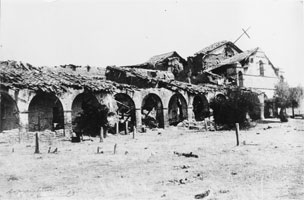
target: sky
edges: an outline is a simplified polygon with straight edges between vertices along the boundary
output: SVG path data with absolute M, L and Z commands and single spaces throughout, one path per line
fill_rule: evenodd
M 0 37 L 0 60 L 15 60 L 29 63 L 38 66 L 51 66 L 65 64 L 88 65 L 102 67 L 113 65 L 119 66 L 143 63 L 152 56 L 176 50 L 185 59 L 212 43 L 223 40 L 235 41 L 242 33 L 242 29 L 250 28 L 248 32 L 250 39 L 245 35 L 238 40 L 235 44 L 243 50 L 247 50 L 259 47 L 264 51 L 274 65 L 282 70 L 287 81 L 291 86 L 304 85 L 304 11 L 303 0 L 260 0 L 256 1 L 242 0 L 160 0 L 25 0 L 1 0 Z

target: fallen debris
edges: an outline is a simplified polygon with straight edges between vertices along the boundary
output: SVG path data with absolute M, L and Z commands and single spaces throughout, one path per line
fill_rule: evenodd
M 102 148 L 101 147 L 97 147 L 97 154 L 103 154 L 105 152 L 101 151 Z
M 52 150 L 51 152 L 51 147 L 49 147 L 48 152 L 49 153 L 55 153 L 53 154 L 58 153 L 58 149 L 56 147 L 53 152 Z
M 264 130 L 271 129 L 273 127 L 269 126 L 265 128 L 262 129 Z
M 219 193 L 224 193 L 222 194 L 227 193 L 231 191 L 228 190 L 220 190 Z
M 186 178 L 182 179 L 176 179 L 168 180 L 169 183 L 181 185 L 184 184 L 192 182 L 188 179 Z
M 55 150 L 51 153 L 58 153 L 58 149 L 56 147 Z
M 71 137 L 71 142 L 73 143 L 77 143 L 81 142 L 81 141 L 80 137 Z
M 12 175 L 6 180 L 9 181 L 18 181 L 19 180 L 16 176 Z
M 193 152 L 187 153 L 181 153 L 173 151 L 175 152 L 173 153 L 179 156 L 191 157 L 198 158 L 198 155 L 191 153 Z
M 210 190 L 207 190 L 206 192 L 199 194 L 195 195 L 195 199 L 202 199 L 208 196 L 209 196 L 210 192 Z

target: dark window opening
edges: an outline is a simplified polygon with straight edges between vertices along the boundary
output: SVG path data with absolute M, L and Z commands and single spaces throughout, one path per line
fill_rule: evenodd
M 260 59 L 259 64 L 260 76 L 264 76 L 264 64 Z

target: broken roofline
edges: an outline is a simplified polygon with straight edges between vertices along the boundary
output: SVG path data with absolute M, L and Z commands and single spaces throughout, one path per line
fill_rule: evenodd
M 152 84 L 155 87 L 160 88 L 164 88 L 170 90 L 174 92 L 179 92 L 180 90 L 185 91 L 191 94 L 205 94 L 209 92 L 218 92 L 216 91 L 222 92 L 224 89 L 224 87 L 211 85 L 207 84 L 201 85 L 195 85 L 188 83 L 178 81 L 174 80 L 159 79 L 146 76 L 141 74 L 137 72 L 135 68 L 131 68 L 112 66 L 108 66 L 106 71 L 110 71 L 112 70 L 117 71 L 130 75 L 146 82 L 148 86 Z
M 210 72 L 215 69 L 217 69 L 224 66 L 235 64 L 238 62 L 242 61 L 246 59 L 254 54 L 259 51 L 259 52 L 263 52 L 266 58 L 269 62 L 269 63 L 275 71 L 279 70 L 279 68 L 274 67 L 274 66 L 265 53 L 260 47 L 256 47 L 256 48 L 249 50 L 243 52 L 235 55 L 224 60 L 218 64 L 205 70 L 206 72 Z
M 244 52 L 243 51 L 233 43 L 231 41 L 223 40 L 224 41 L 217 42 L 210 45 L 199 51 L 193 54 L 196 55 L 203 54 L 207 54 L 214 50 L 223 46 L 224 45 L 228 44 L 232 46 L 240 53 Z
M 39 67 L 39 68 L 33 66 L 29 64 L 23 64 L 22 62 L 10 61 L 0 61 L 0 74 L 1 82 L 0 84 L 6 87 L 14 89 L 27 89 L 35 91 L 39 91 L 51 93 L 60 94 L 66 92 L 70 89 L 82 89 L 94 92 L 98 92 L 100 91 L 112 93 L 117 89 L 123 89 L 132 90 L 135 88 L 128 85 L 116 83 L 111 81 L 105 80 L 104 77 L 96 75 L 94 77 L 77 74 L 70 72 L 59 72 L 50 68 Z
M 249 57 L 253 54 L 257 52 L 259 48 L 258 47 L 251 50 L 246 51 L 235 55 L 224 60 L 218 64 L 209 68 L 204 71 L 208 72 L 212 72 L 211 71 L 219 68 L 223 66 L 229 65 L 236 64 L 236 63 L 248 58 Z
M 153 69 L 155 69 L 156 64 L 163 62 L 165 60 L 170 58 L 171 57 L 176 57 L 180 58 L 181 62 L 186 65 L 187 61 L 175 51 L 171 51 L 171 52 L 161 54 L 153 56 L 147 61 L 143 63 L 139 64 L 130 65 L 122 66 L 120 67 L 136 68 Z

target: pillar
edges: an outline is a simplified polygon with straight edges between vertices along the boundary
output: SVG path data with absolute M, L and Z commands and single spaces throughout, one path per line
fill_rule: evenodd
M 142 119 L 141 112 L 141 108 L 136 108 L 136 126 L 137 130 L 140 130 L 142 126 Z
M 164 123 L 164 128 L 168 128 L 169 126 L 169 112 L 168 108 L 163 108 Z
M 69 135 L 72 131 L 72 110 L 65 110 L 64 113 L 64 130 L 65 136 L 71 136 Z
M 28 131 L 29 121 L 28 116 L 28 112 L 26 111 L 21 112 L 19 113 L 19 117 L 20 131 L 22 132 L 26 132 Z
M 264 111 L 265 105 L 266 104 L 262 103 L 260 105 L 260 119 L 264 120 L 265 119 L 264 115 Z
M 191 106 L 189 106 L 187 110 L 188 116 L 188 121 L 190 121 L 194 118 L 193 113 L 193 107 Z

